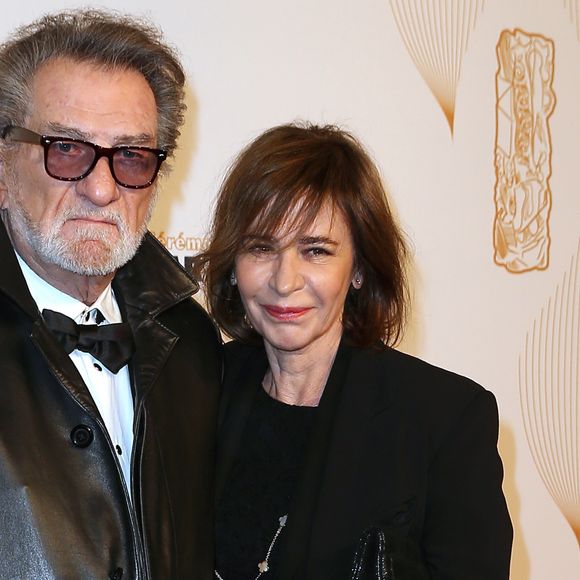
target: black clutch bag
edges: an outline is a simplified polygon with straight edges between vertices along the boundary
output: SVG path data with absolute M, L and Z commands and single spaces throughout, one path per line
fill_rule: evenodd
M 358 543 L 352 567 L 351 580 L 429 580 L 429 575 L 424 565 L 421 561 L 417 550 L 412 550 L 395 535 L 387 535 L 384 530 L 377 527 L 371 527 L 364 531 Z

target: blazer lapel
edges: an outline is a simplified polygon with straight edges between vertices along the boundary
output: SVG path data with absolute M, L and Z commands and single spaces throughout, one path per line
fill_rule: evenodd
M 337 412 L 350 362 L 351 354 L 350 348 L 341 343 L 319 405 L 318 414 L 312 436 L 301 472 L 290 512 L 286 537 L 282 543 L 283 551 L 279 580 L 303 580 L 306 576 L 306 567 L 313 528 L 313 524 L 321 495 L 321 488 L 327 466 L 327 460 Z
M 358 450 L 368 439 L 368 427 L 375 417 L 390 407 L 386 386 L 382 378 L 374 377 L 367 356 L 358 356 L 361 351 L 341 343 L 321 399 L 315 424 L 296 488 L 287 524 L 278 544 L 281 551 L 280 568 L 277 572 L 278 580 L 304 580 L 308 577 L 308 564 L 311 548 L 316 554 L 335 533 L 331 527 L 337 524 L 342 528 L 348 528 L 350 514 L 357 511 L 351 504 L 358 498 L 350 498 L 347 502 L 336 500 L 337 490 L 336 482 L 353 477 L 352 471 L 356 468 Z M 220 414 L 220 431 L 217 470 L 217 490 L 216 497 L 218 501 L 235 457 L 252 404 L 268 366 L 264 349 L 252 349 L 243 360 L 235 361 L 235 372 L 226 371 Z M 346 522 L 336 522 L 341 513 L 345 514 Z M 345 565 L 350 565 L 354 550 Z M 365 389 L 358 388 L 364 382 Z
M 364 509 L 372 500 L 368 495 L 366 485 L 361 486 L 361 474 L 383 471 L 385 454 L 384 437 L 377 437 L 377 427 L 394 424 L 393 419 L 388 418 L 395 410 L 389 395 L 389 389 L 384 377 L 378 375 L 381 367 L 372 360 L 380 355 L 370 350 L 353 349 L 348 371 L 345 375 L 339 403 L 336 405 L 332 436 L 326 454 L 327 465 L 319 489 L 320 499 L 317 511 L 313 516 L 313 526 L 311 542 L 312 553 L 322 557 L 326 551 L 335 552 L 337 561 L 342 560 L 340 567 L 344 574 L 350 569 L 354 555 L 354 549 L 338 555 L 355 530 L 362 525 Z
M 308 450 L 299 478 L 289 517 L 284 540 L 279 543 L 282 550 L 279 580 L 303 580 L 303 571 L 308 552 L 313 514 L 316 510 L 327 453 L 332 432 L 334 418 L 350 357 L 349 349 L 340 347 L 338 352 L 319 406 L 319 414 L 316 420 Z M 218 503 L 236 454 L 255 397 L 268 366 L 267 358 L 264 351 L 260 349 L 251 351 L 245 360 L 236 362 L 235 372 L 228 372 L 226 363 L 226 375 L 220 408 L 220 420 L 216 485 L 216 499 Z
M 358 525 L 359 510 L 352 504 L 366 500 L 357 494 L 359 470 L 368 470 L 364 453 L 373 442 L 372 431 L 380 414 L 380 424 L 391 423 L 384 415 L 395 411 L 384 376 L 376 374 L 381 372 L 381 366 L 373 363 L 373 351 L 353 348 L 341 343 L 320 404 L 319 415 L 297 489 L 288 523 L 288 532 L 284 545 L 285 551 L 280 580 L 303 580 L 312 578 L 309 563 L 313 553 L 319 557 L 329 550 L 334 540 L 340 544 L 342 538 L 347 538 Z M 354 557 L 354 549 L 343 554 L 336 573 L 346 575 Z M 333 577 L 334 570 L 328 569 L 326 578 Z

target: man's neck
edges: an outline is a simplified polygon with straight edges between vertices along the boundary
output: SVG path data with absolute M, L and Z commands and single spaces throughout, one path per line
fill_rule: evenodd
M 111 274 L 104 276 L 86 276 L 67 271 L 55 265 L 47 266 L 41 265 L 32 260 L 22 257 L 30 268 L 40 277 L 52 286 L 89 306 L 93 304 L 110 283 L 115 274 Z

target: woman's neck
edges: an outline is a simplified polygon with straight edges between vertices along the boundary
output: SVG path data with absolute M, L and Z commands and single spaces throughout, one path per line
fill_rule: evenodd
M 315 346 L 317 348 L 308 348 L 301 351 L 284 351 L 277 349 L 266 343 L 265 345 L 270 367 L 265 376 L 262 384 L 265 391 L 273 398 L 286 404 L 304 406 L 317 406 L 324 390 L 340 341 L 340 335 Z

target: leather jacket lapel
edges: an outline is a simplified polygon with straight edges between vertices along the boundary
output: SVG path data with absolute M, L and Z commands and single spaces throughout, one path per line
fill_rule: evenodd
M 125 266 L 118 271 L 113 281 L 113 287 L 123 318 L 132 326 L 135 342 L 135 354 L 130 364 L 131 376 L 136 409 L 157 378 L 179 337 L 157 320 L 157 316 L 174 305 L 193 295 L 198 289 L 197 282 L 171 260 L 167 259 L 166 251 L 151 234 L 147 233 L 135 257 Z M 151 264 L 155 264 L 156 271 L 151 272 Z
M 27 318 L 30 322 L 28 329 L 30 339 L 46 360 L 53 374 L 81 406 L 97 419 L 100 415 L 91 396 L 74 364 L 44 323 L 35 301 L 31 295 L 19 265 L 8 234 L 2 221 L 0 219 L 0 260 L 3 265 L 3 273 L 0 279 L 0 292 L 13 302 L 15 306 L 25 313 Z
M 166 362 L 179 337 L 154 319 L 144 321 L 138 328 L 134 330 L 135 350 L 130 366 L 133 385 L 134 405 L 136 411 L 141 402 L 155 382 Z
M 136 348 L 136 354 L 130 364 L 136 406 L 154 382 L 179 337 L 154 319 L 157 315 L 196 292 L 198 288 L 196 281 L 169 259 L 161 244 L 148 232 L 135 257 L 125 266 L 118 271 L 113 281 L 113 287 L 124 319 L 130 323 L 134 333 Z M 0 279 L 0 290 L 31 318 L 31 338 L 43 354 L 53 373 L 79 403 L 95 417 L 99 417 L 98 411 L 77 369 L 44 324 L 36 304 L 29 291 L 19 266 L 10 240 L 4 226 L 0 220 L 0 254 L 4 267 L 4 274 Z M 156 272 L 151 272 L 151 264 L 155 264 Z
M 10 240 L 2 220 L 0 218 L 0 257 L 2 265 L 2 274 L 0 277 L 0 292 L 4 293 L 7 297 L 32 319 L 36 319 L 39 315 L 37 306 L 29 291 L 25 280 L 23 276 Z
M 218 501 L 237 453 L 238 448 L 254 399 L 268 366 L 267 358 L 264 351 L 256 349 L 243 363 L 235 366 L 235 373 L 229 372 L 227 363 L 222 400 L 220 402 L 218 449 L 216 475 L 216 500 Z M 227 415 L 227 423 L 223 420 Z
M 44 357 L 51 371 L 74 399 L 88 412 L 96 419 L 100 420 L 100 414 L 89 391 L 76 367 L 68 355 L 43 321 L 39 314 L 32 328 L 31 338 Z

